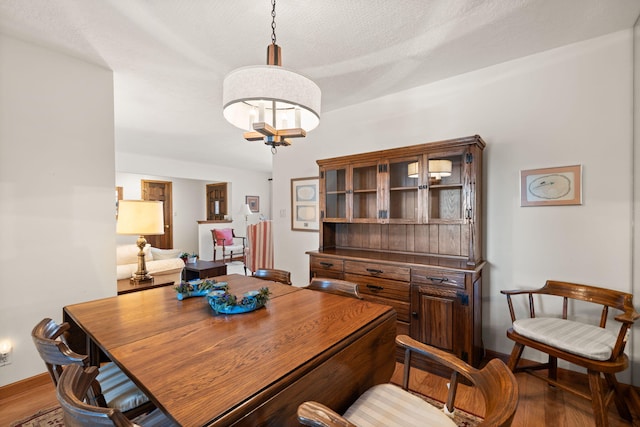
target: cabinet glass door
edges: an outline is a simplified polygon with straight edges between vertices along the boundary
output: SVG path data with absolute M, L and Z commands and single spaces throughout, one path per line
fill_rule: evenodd
M 377 196 L 378 192 L 378 173 L 378 165 L 377 164 L 353 165 L 352 170 L 352 221 L 357 222 L 369 222 L 378 218 L 378 200 Z
M 346 183 L 347 169 L 346 168 L 328 169 L 324 170 L 325 196 L 325 215 L 324 220 L 345 220 L 347 217 L 347 200 Z
M 419 187 L 421 171 L 421 163 L 418 157 L 398 159 L 391 159 L 389 162 L 389 192 L 388 217 L 390 223 L 415 223 L 419 222 Z
M 440 155 L 432 153 L 427 155 L 426 170 L 426 174 L 425 178 L 428 182 L 427 221 L 431 223 L 461 223 L 465 219 L 464 210 L 464 185 L 465 170 L 464 153 L 460 153 L 456 154 L 448 153 Z

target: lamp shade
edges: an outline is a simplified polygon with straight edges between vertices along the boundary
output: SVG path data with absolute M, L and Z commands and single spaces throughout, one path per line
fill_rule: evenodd
M 429 176 L 438 179 L 450 176 L 452 172 L 452 160 L 447 160 L 440 159 L 436 160 L 429 160 L 428 164 L 429 170 Z
M 164 227 L 163 202 L 159 201 L 125 200 L 121 200 L 118 204 L 118 215 L 116 231 L 118 234 L 139 235 L 159 235 L 164 234 Z
M 248 204 L 244 204 L 241 210 L 242 215 L 246 215 L 245 216 L 253 214 L 253 213 L 251 210 L 249 205 Z
M 408 173 L 408 177 L 411 178 L 418 178 L 419 174 L 418 170 L 419 166 L 418 162 L 412 162 L 414 163 L 409 163 L 407 167 Z
M 253 131 L 253 122 L 266 122 L 275 129 L 301 128 L 308 132 L 318 126 L 320 118 L 321 106 L 321 90 L 313 81 L 301 75 L 276 65 L 260 65 L 240 68 L 233 71 L 226 76 L 223 83 L 223 114 L 226 120 L 238 128 L 248 131 Z

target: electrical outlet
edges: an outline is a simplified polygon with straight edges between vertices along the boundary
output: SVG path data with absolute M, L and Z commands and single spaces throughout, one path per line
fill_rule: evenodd
M 6 353 L 0 353 L 0 367 L 11 364 L 11 353 L 10 351 Z

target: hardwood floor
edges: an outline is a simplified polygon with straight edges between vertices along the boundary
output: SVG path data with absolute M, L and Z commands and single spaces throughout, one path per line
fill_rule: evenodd
M 563 391 L 550 387 L 544 382 L 520 372 L 516 377 L 518 381 L 520 400 L 513 424 L 514 427 L 539 427 L 543 426 L 564 427 L 590 427 L 594 425 L 590 402 Z M 43 380 L 26 392 L 10 395 L 6 393 L 0 394 L 0 426 L 9 426 L 12 422 L 26 417 L 41 410 L 57 406 L 55 391 L 49 377 L 42 375 Z M 446 399 L 447 388 L 446 387 L 447 379 L 412 368 L 410 382 L 411 389 L 442 401 Z M 457 404 L 463 410 L 479 415 L 484 414 L 484 405 L 481 396 L 468 386 L 459 385 Z M 586 376 L 576 373 L 560 370 L 559 374 L 560 378 L 578 384 L 588 390 Z M 610 427 L 619 427 L 633 425 L 619 417 L 613 404 L 609 413 Z M 402 365 L 398 363 L 391 382 L 400 384 L 402 376 Z M 640 425 L 640 419 L 636 419 L 635 425 Z

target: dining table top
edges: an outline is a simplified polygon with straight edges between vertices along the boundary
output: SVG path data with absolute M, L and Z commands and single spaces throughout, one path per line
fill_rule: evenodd
M 233 274 L 214 278 L 228 283 L 230 293 L 238 295 L 267 286 L 272 295 L 264 307 L 248 313 L 228 315 L 216 314 L 209 306 L 206 297 L 195 297 L 178 300 L 172 287 L 157 288 L 66 306 L 64 311 L 110 359 L 120 366 L 159 408 L 181 425 L 192 426 L 230 424 L 346 347 L 358 336 L 395 316 L 395 312 L 388 306 L 240 275 Z

